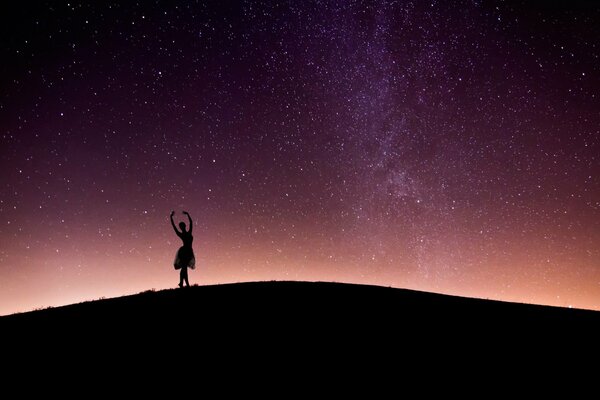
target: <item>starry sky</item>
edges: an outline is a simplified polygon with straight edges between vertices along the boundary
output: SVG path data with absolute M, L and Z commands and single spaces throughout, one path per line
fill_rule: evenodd
M 176 210 L 176 221 L 185 220 L 182 209 L 193 217 L 197 269 L 190 272 L 191 283 L 203 284 L 263 280 L 318 280 L 373 284 L 501 300 L 600 309 L 600 9 L 595 1 L 342 1 L 218 1 L 81 2 L 77 1 L 3 2 L 0 8 L 0 314 L 176 286 L 180 278 L 172 265 L 179 242 L 168 221 L 170 210 Z

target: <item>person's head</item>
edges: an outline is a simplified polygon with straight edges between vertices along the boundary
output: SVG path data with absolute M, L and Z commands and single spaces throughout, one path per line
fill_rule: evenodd
M 185 232 L 186 230 L 186 224 L 184 222 L 180 222 L 179 225 L 180 229 Z

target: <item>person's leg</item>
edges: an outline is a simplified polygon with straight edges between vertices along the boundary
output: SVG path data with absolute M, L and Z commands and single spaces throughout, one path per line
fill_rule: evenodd
M 180 271 L 180 279 L 179 286 L 180 288 L 183 287 L 184 276 L 184 272 L 185 268 L 181 268 Z
M 188 274 L 188 268 L 185 268 L 185 273 L 184 275 L 185 281 L 188 287 L 191 285 L 189 285 Z

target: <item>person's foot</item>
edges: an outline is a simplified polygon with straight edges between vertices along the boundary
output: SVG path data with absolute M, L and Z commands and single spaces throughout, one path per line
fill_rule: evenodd
M 180 283 L 177 285 L 181 288 L 184 286 L 182 285 L 184 284 Z

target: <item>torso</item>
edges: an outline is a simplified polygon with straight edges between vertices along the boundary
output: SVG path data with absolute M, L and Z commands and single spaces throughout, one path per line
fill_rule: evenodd
M 192 247 L 193 237 L 189 232 L 183 232 L 179 235 L 178 236 L 182 239 L 184 247 L 185 246 Z

